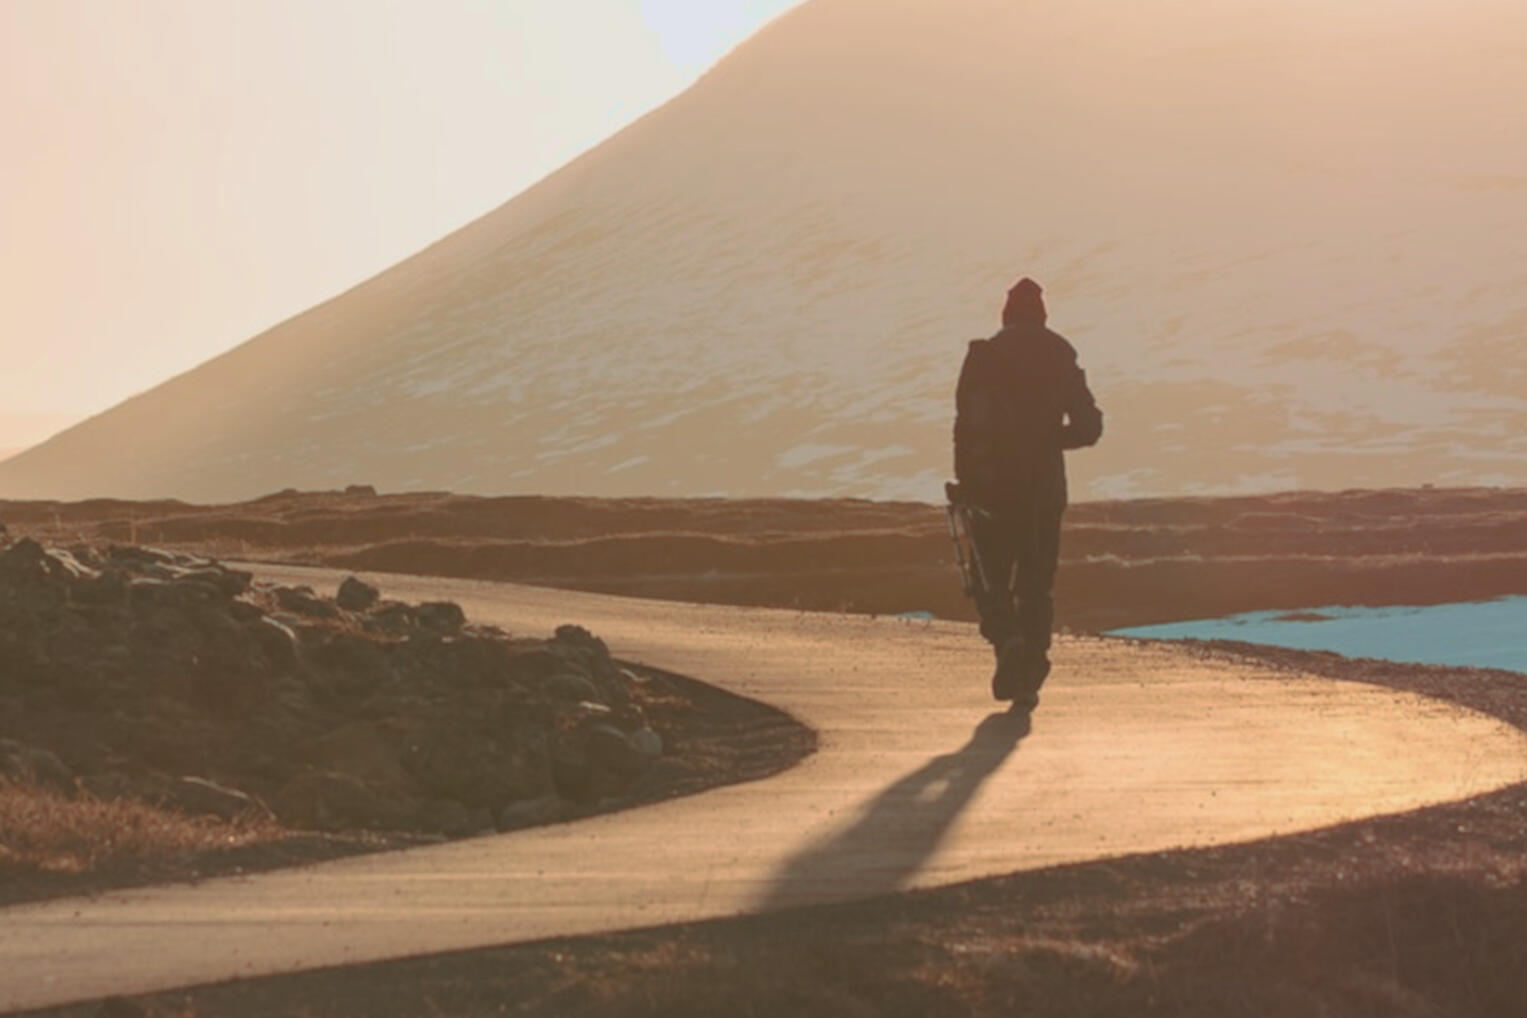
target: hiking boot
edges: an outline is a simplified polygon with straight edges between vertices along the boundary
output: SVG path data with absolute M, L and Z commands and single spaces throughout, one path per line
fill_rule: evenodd
M 1031 711 L 1037 706 L 1039 699 L 1038 693 L 1051 669 L 1051 664 L 1046 656 L 1042 654 L 1038 658 L 1024 661 L 1020 670 L 1020 679 L 1012 686 L 1013 711 Z
M 1024 670 L 1024 683 L 1037 692 L 1048 676 L 1052 668 L 1051 663 L 1043 653 L 1036 658 L 1028 661 Z
M 994 698 L 1000 701 L 1012 700 L 1019 690 L 1023 679 L 1023 667 L 1024 647 L 1022 637 L 1012 637 L 1004 643 L 997 652 L 997 664 L 992 679 L 991 687 Z

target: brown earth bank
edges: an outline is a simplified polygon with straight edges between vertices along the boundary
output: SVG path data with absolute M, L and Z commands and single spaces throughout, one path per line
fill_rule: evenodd
M 351 576 L 332 594 L 264 583 L 210 559 L 130 545 L 53 547 L 0 535 L 0 903 L 135 883 L 249 870 L 579 817 L 772 773 L 794 762 L 815 744 L 808 731 L 773 709 L 676 676 L 621 667 L 596 636 L 570 623 L 545 640 L 472 624 L 454 603 L 403 604 Z
M 441 493 L 377 495 L 361 485 L 344 492 L 285 492 L 235 505 L 202 506 L 170 501 L 0 502 L 0 518 L 16 532 L 56 541 L 141 542 L 233 558 L 520 582 L 593 591 L 704 602 L 893 614 L 922 611 L 957 620 L 974 617 L 958 586 L 943 509 L 925 504 L 847 500 L 612 499 L 460 496 Z M 1067 512 L 1056 595 L 1058 625 L 1084 632 L 1262 609 L 1297 609 L 1329 604 L 1431 604 L 1527 593 L 1527 490 L 1478 488 L 1293 493 L 1223 498 L 1181 498 L 1079 503 Z
M 521 1015 L 576 1016 L 902 1016 L 920 1018 L 1012 1015 L 1223 1016 L 1481 1016 L 1519 1018 L 1527 997 L 1527 784 L 1474 799 L 1252 844 L 1148 854 L 1053 868 L 944 888 L 759 916 L 452 954 L 277 977 L 38 1012 L 53 1016 L 148 1015 L 212 1018 L 300 1015 L 316 1018 Z M 1527 728 L 1527 675 L 1346 660 L 1335 655 L 1204 644 L 1201 652 L 1447 698 Z

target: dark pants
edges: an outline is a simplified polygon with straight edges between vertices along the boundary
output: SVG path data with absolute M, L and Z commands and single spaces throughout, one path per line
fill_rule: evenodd
M 971 526 L 985 581 L 976 583 L 975 601 L 981 620 L 980 631 L 999 653 L 1014 636 L 1022 636 L 1027 672 L 1042 662 L 1047 670 L 1053 615 L 1052 587 L 1058 561 L 1060 525 L 1063 505 L 1050 504 L 1005 506 L 971 514 Z

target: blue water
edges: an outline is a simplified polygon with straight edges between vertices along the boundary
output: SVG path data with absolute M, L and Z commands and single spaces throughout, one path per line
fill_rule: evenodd
M 1114 630 L 1113 635 L 1162 639 L 1224 639 L 1299 649 L 1332 651 L 1350 657 L 1365 657 L 1405 662 L 1497 668 L 1527 673 L 1527 597 L 1514 596 L 1490 601 L 1423 606 L 1369 607 L 1324 607 L 1297 612 L 1263 611 L 1216 619 L 1199 620 Z

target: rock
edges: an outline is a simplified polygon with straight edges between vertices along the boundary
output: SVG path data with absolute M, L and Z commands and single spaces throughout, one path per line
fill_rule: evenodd
M 505 803 L 539 791 L 550 785 L 544 742 L 534 743 L 517 731 L 504 736 L 472 728 L 471 722 L 457 720 L 420 728 L 408 736 L 402 758 L 409 774 L 433 797 L 455 799 L 471 807 L 499 808 Z
M 76 585 L 72 592 L 74 599 L 85 604 L 120 605 L 127 601 L 129 595 L 131 579 L 128 573 L 118 567 L 108 567 L 92 582 Z
M 351 828 L 376 829 L 395 829 L 403 826 L 412 810 L 380 795 L 353 776 L 323 771 L 306 771 L 295 776 L 271 799 L 271 806 L 279 819 L 292 826 L 323 831 L 335 831 Z
M 170 553 L 157 549 L 134 545 L 112 545 L 107 549 L 106 556 L 108 562 L 129 568 L 171 565 L 175 559 Z
M 174 774 L 203 773 L 213 769 L 210 763 L 226 744 L 228 720 L 215 718 L 191 705 L 190 697 L 199 691 L 193 681 L 184 681 L 180 690 L 161 688 L 160 694 L 137 702 L 132 708 L 115 719 L 111 748 L 148 768 Z
M 188 577 L 180 574 L 168 583 L 163 593 L 165 600 L 178 605 L 187 606 L 213 605 L 227 600 L 227 596 L 217 584 L 197 577 Z
M 0 739 L 0 776 L 14 781 L 32 784 L 64 792 L 72 792 L 75 786 L 73 773 L 56 754 L 51 751 L 9 739 Z
M 308 754 L 309 761 L 319 770 L 345 774 L 355 778 L 382 794 L 400 798 L 414 796 L 417 790 L 415 784 L 400 762 L 398 753 L 391 742 L 370 722 L 361 721 L 344 725 L 329 732 L 315 742 Z
M 556 787 L 552 757 L 552 733 L 545 728 L 532 724 L 523 723 L 513 728 L 506 743 L 513 748 L 505 784 L 507 793 L 499 801 L 500 806 L 512 801 L 556 795 Z
M 351 611 L 362 612 L 369 610 L 378 601 L 380 592 L 376 587 L 366 583 L 353 575 L 343 581 L 338 589 L 335 601 L 340 608 Z
M 587 742 L 588 754 L 592 762 L 621 774 L 627 770 L 636 754 L 630 745 L 624 732 L 609 724 L 596 724 L 589 727 L 587 731 Z
M 413 608 L 406 603 L 394 601 L 384 601 L 374 607 L 364 622 L 368 630 L 397 635 L 404 634 L 415 628 L 416 620 Z
M 453 602 L 427 602 L 418 606 L 415 613 L 418 623 L 424 627 L 440 633 L 449 634 L 459 631 L 465 621 L 465 616 L 461 607 Z
M 583 653 L 594 669 L 595 677 L 599 679 L 615 679 L 618 671 L 610 655 L 606 644 L 583 627 L 575 625 L 562 625 L 556 629 L 553 644 L 575 649 Z
M 103 571 L 107 566 L 106 559 L 94 546 L 82 543 L 71 546 L 69 550 L 76 560 L 90 567 L 98 572 Z
M 619 671 L 608 651 L 606 644 L 583 627 L 575 625 L 563 625 L 558 627 L 548 649 L 571 663 L 576 663 L 579 671 L 583 671 L 596 683 L 601 693 L 600 699 L 613 705 L 622 705 L 629 702 L 630 696 L 627 686 L 620 680 Z
M 203 668 L 230 676 L 248 674 L 257 662 L 259 646 L 256 638 L 226 610 L 226 602 L 213 606 L 205 606 L 187 609 L 185 615 L 201 639 L 201 645 L 196 657 Z
M 103 999 L 97 1013 L 97 1018 L 152 1018 L 152 1012 L 143 1004 L 130 998 L 119 996 L 114 996 Z
M 182 776 L 174 789 L 174 799 L 182 809 L 193 814 L 212 815 L 231 821 L 246 815 L 269 815 L 269 810 L 254 797 L 240 790 L 228 787 L 206 779 L 193 776 Z
M 588 797 L 592 768 L 589 754 L 582 741 L 575 733 L 565 732 L 555 735 L 551 744 L 552 772 L 555 786 L 560 794 L 569 799 L 579 800 Z
M 170 581 L 162 578 L 128 574 L 127 599 L 133 608 L 141 616 L 144 606 L 153 605 L 169 604 L 177 599 L 177 592 L 173 590 Z
M 520 800 L 509 804 L 500 811 L 497 824 L 499 830 L 510 830 L 556 822 L 562 818 L 562 803 L 554 794 L 534 798 Z
M 49 558 L 46 551 L 41 544 L 34 539 L 27 537 L 12 543 L 0 556 L 0 574 L 6 575 L 14 580 L 35 581 L 46 579 L 50 573 L 48 566 Z
M 311 630 L 311 619 L 285 611 L 270 612 L 269 618 L 293 631 L 300 640 L 303 634 Z
M 650 761 L 662 756 L 664 749 L 664 743 L 659 733 L 645 725 L 630 733 L 628 737 L 634 749 L 642 756 Z
M 262 615 L 249 627 L 265 657 L 280 669 L 291 670 L 298 667 L 300 659 L 298 638 L 294 630 L 285 624 L 272 617 Z
M 321 727 L 315 693 L 297 673 L 268 677 L 264 682 L 264 697 L 243 713 L 241 723 L 249 738 L 261 747 L 246 760 L 250 769 L 240 774 L 276 782 L 293 773 L 297 755 L 294 747 Z
M 434 799 L 422 804 L 411 819 L 411 825 L 423 830 L 437 832 L 450 837 L 463 837 L 495 829 L 495 819 L 491 811 L 485 808 L 471 808 L 460 802 L 449 799 Z
M 93 581 L 99 577 L 99 571 L 79 561 L 71 552 L 60 549 L 49 549 L 47 553 L 47 566 L 51 574 L 78 583 Z
M 553 676 L 565 667 L 564 659 L 543 647 L 538 647 L 514 654 L 509 661 L 510 667 L 516 675 L 529 679 L 543 679 Z
M 329 677 L 335 690 L 346 695 L 363 695 L 372 691 L 392 677 L 391 663 L 388 656 L 375 641 L 353 633 L 315 628 L 304 634 L 308 662 L 331 673 Z
M 408 826 L 426 831 L 436 832 L 450 836 L 459 836 L 463 833 L 460 829 L 465 823 L 469 813 L 467 807 L 458 801 L 450 799 L 430 799 L 422 802 L 410 819 Z
M 311 588 L 305 586 L 293 587 L 282 586 L 275 589 L 274 593 L 278 603 L 282 609 L 293 614 L 315 618 L 338 618 L 339 611 L 334 603 L 318 597 Z
M 496 820 L 493 810 L 483 807 L 469 809 L 469 822 L 463 834 L 469 835 L 492 832 L 496 830 Z
M 247 623 L 255 621 L 262 617 L 263 613 L 257 605 L 249 601 L 236 599 L 229 602 L 227 609 L 228 615 L 240 623 Z
M 251 588 L 253 581 L 253 573 L 248 571 L 232 569 L 219 566 L 218 570 L 224 591 L 232 597 L 238 597 L 245 593 Z
M 546 695 L 559 700 L 575 702 L 585 701 L 598 703 L 603 701 L 600 691 L 594 682 L 585 676 L 570 672 L 562 672 L 547 679 L 542 689 Z
M 557 627 L 554 634 L 554 639 L 560 642 L 587 648 L 608 654 L 606 646 L 603 641 L 594 636 L 591 632 L 582 626 L 570 624 L 564 624 Z
M 638 749 L 633 739 L 615 726 L 607 724 L 595 724 L 588 729 L 588 755 L 594 763 L 620 776 L 628 778 L 638 776 L 647 769 L 658 754 L 649 754 Z M 650 740 L 643 739 L 644 744 L 650 749 Z
M 182 569 L 177 578 L 177 582 L 198 582 L 228 598 L 238 597 L 247 591 L 252 583 L 253 575 L 248 572 L 228 569 L 214 565 Z

